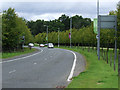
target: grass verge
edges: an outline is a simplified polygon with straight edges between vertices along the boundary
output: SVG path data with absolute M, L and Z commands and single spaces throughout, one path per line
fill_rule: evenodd
M 12 58 L 10 57 L 12 57 L 21 55 L 29 53 L 36 51 L 35 47 L 34 49 L 33 47 L 31 50 L 28 48 L 24 48 L 24 51 L 20 51 L 10 52 L 12 53 L 8 52 L 2 53 L 2 59 Z
M 78 52 L 84 56 L 85 56 L 87 63 L 87 67 L 85 71 L 80 74 L 76 77 L 73 77 L 73 81 L 69 84 L 67 88 L 118 88 L 118 61 L 116 61 L 116 71 L 114 71 L 113 66 L 113 62 L 112 60 L 112 65 L 110 68 L 109 62 L 107 65 L 106 61 L 103 60 L 101 56 L 101 58 L 99 61 L 98 58 L 96 54 L 96 51 L 95 51 L 91 49 L 89 53 L 88 50 L 89 49 L 84 49 L 84 51 L 80 48 L 72 47 L 74 48 L 62 47 L 60 48 L 67 49 Z

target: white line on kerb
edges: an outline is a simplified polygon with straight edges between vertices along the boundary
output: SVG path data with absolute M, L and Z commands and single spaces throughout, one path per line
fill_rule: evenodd
M 67 50 L 68 51 L 72 53 L 73 53 L 74 57 L 74 60 L 72 68 L 69 76 L 68 77 L 67 81 L 71 81 L 71 80 L 73 76 L 74 71 L 76 64 L 76 55 L 73 51 Z
M 15 59 L 10 60 L 1 62 L 0 63 L 3 63 L 15 61 L 22 59 L 23 59 L 36 55 L 42 52 L 43 52 L 42 48 L 41 51 L 37 53 L 24 57 Z
M 15 70 L 11 71 L 10 70 L 9 74 L 17 71 Z

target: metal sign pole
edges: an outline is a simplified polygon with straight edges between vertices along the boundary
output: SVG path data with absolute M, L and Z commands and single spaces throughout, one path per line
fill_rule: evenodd
M 115 16 L 115 49 L 114 54 L 115 52 L 114 59 L 114 72 L 115 70 L 115 64 L 117 56 L 117 38 L 116 40 L 117 36 L 117 16 Z
M 100 30 L 99 25 L 100 27 L 99 22 L 99 0 L 97 0 L 97 13 L 98 23 L 97 30 L 98 28 L 98 33 L 97 46 L 97 50 L 98 60 L 100 60 Z
M 98 16 L 98 60 L 100 60 L 100 16 Z
M 48 42 L 48 25 L 47 27 L 47 44 Z
M 58 29 L 58 48 L 59 46 L 59 27 Z
M 115 60 L 117 57 L 117 16 L 115 16 L 116 20 L 115 18 Z
M 71 44 L 72 40 L 71 42 L 71 37 L 72 25 L 72 16 L 70 19 L 70 47 L 71 49 Z

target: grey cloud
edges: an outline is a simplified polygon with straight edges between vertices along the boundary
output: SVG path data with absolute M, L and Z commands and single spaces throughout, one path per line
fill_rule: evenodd
M 10 2 L 8 3 L 4 3 L 3 5 L 3 9 L 7 9 L 8 7 L 12 7 L 16 9 L 17 12 L 34 13 L 38 14 L 45 13 L 76 13 L 81 12 L 79 13 L 84 12 L 82 13 L 88 12 L 95 13 L 92 11 L 95 11 L 95 7 L 96 7 L 93 3 L 89 4 L 91 3 L 81 2 L 78 3 L 74 2 L 76 3 L 71 2 L 73 3 L 67 2 L 62 3 L 64 2 L 32 2 L 34 3 L 28 2 L 24 2 L 20 3 L 22 2 L 18 3 L 14 2 Z
M 97 9 L 97 7 L 96 2 L 18 2 L 20 3 L 16 2 L 9 2 L 7 3 L 3 3 L 2 5 L 2 9 L 5 10 L 9 8 L 10 7 L 15 8 L 15 9 L 19 14 L 19 12 L 24 13 L 28 13 L 30 15 L 39 15 L 47 13 L 62 13 L 69 14 L 74 13 L 79 14 L 77 13 L 85 15 L 84 14 L 94 15 L 95 16 Z M 107 13 L 111 10 L 115 10 L 117 3 L 117 2 L 108 2 L 104 3 L 100 3 L 100 13 Z

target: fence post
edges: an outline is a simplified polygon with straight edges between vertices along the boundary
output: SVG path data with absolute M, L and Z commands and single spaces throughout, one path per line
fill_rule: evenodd
M 105 61 L 107 61 L 107 52 L 106 50 L 105 57 Z
M 107 50 L 107 54 L 106 52 L 107 56 L 107 65 L 108 63 L 108 47 Z
M 78 44 L 78 49 L 79 47 L 79 42 Z
M 118 60 L 118 73 L 120 77 L 120 50 L 119 48 Z
M 112 66 L 112 53 L 110 53 L 110 66 Z
M 105 54 L 104 49 L 102 55 L 103 53 L 103 60 L 105 60 Z

